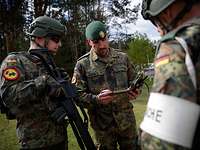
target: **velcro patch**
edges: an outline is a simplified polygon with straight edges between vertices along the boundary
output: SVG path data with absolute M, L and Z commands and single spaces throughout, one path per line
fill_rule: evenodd
M 3 72 L 3 76 L 5 79 L 6 80 L 13 80 L 11 81 L 16 80 L 20 77 L 20 74 L 17 68 L 13 67 L 10 67 L 6 68 Z
M 12 66 L 16 65 L 16 61 L 17 63 L 16 59 L 9 59 L 5 62 L 9 65 L 7 66 Z
M 155 63 L 155 67 L 158 67 L 165 64 L 169 63 L 169 56 L 167 55 L 162 57 L 161 57 L 157 59 L 156 59 Z

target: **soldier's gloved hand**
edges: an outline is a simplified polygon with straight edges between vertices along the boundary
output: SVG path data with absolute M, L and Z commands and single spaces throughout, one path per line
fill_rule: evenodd
M 64 68 L 59 68 L 59 72 L 61 73 L 61 77 L 65 80 L 69 80 L 70 79 L 69 75 L 65 70 Z
M 111 90 L 107 89 L 102 91 L 101 90 L 100 94 L 97 95 L 98 102 L 102 104 L 109 104 L 114 98 L 114 97 Z
M 56 109 L 52 112 L 51 117 L 56 123 L 61 124 L 65 123 L 67 116 L 66 118 L 67 115 L 63 107 L 62 106 L 58 106 L 60 107 L 54 108 Z

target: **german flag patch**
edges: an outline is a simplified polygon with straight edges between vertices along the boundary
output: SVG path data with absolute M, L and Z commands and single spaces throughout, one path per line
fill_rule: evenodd
M 159 58 L 156 60 L 155 61 L 155 67 L 160 67 L 158 66 L 164 65 L 170 62 L 168 61 L 170 60 L 168 55 L 164 56 L 163 56 Z
M 3 72 L 3 77 L 6 79 L 4 80 L 8 80 L 12 81 L 17 80 L 20 76 L 18 69 L 14 67 L 10 67 L 6 68 Z

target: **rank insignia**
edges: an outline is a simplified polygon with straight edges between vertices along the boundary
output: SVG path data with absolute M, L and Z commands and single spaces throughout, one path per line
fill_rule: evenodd
M 169 56 L 167 55 L 162 57 L 161 57 L 156 60 L 155 63 L 155 67 L 158 67 L 165 64 L 169 63 Z
M 8 67 L 10 68 L 6 68 L 3 72 L 3 76 L 5 79 L 6 80 L 17 80 L 18 79 L 20 75 L 19 74 L 19 70 L 18 72 L 17 68 L 12 67 L 14 68 Z
M 105 38 L 106 34 L 102 31 L 100 31 L 99 34 L 100 38 Z

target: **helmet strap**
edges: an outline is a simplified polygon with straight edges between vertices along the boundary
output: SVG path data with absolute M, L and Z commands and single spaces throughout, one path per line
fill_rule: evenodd
M 48 38 L 47 40 L 45 36 L 45 40 L 44 46 L 41 45 L 37 42 L 36 42 L 35 38 L 37 37 L 31 37 L 31 41 L 35 43 L 37 46 L 37 47 L 42 48 L 47 48 L 48 43 L 49 39 Z
M 47 48 L 47 46 L 49 42 L 50 38 L 48 37 L 44 37 L 45 39 L 44 48 Z

